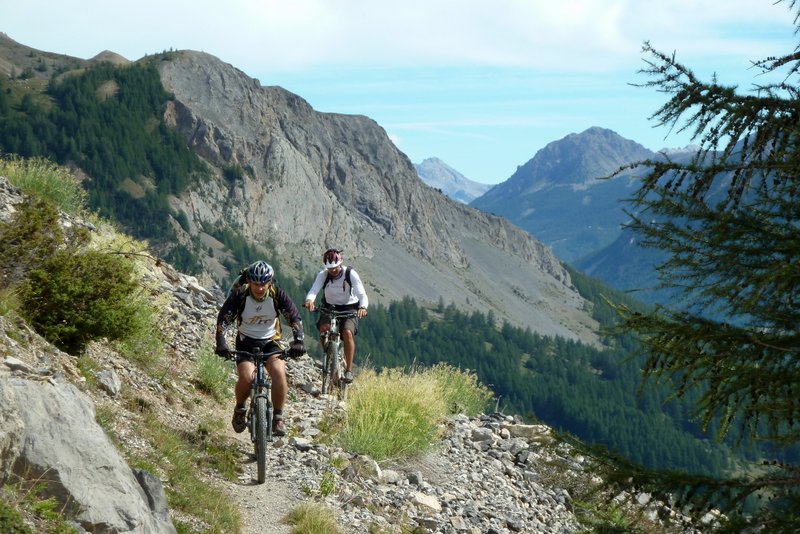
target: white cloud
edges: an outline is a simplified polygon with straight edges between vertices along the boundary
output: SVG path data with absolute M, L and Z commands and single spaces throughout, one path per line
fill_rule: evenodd
M 775 24 L 791 32 L 792 17 L 785 2 L 774 6 L 772 0 L 566 0 L 551 2 L 527 0 L 407 0 L 403 3 L 368 0 L 193 0 L 141 0 L 129 3 L 112 3 L 96 0 L 27 0 L 23 2 L 0 0 L 5 32 L 26 45 L 88 58 L 107 47 L 132 59 L 171 48 L 204 50 L 245 69 L 278 71 L 339 66 L 498 66 L 554 69 L 601 70 L 619 68 L 638 57 L 641 43 L 650 39 L 658 49 L 679 49 L 689 57 L 699 54 L 757 54 L 763 35 L 734 31 L 734 26 L 744 24 L 761 30 Z

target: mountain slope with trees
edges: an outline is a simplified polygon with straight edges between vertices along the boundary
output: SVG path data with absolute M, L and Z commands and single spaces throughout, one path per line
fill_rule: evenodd
M 653 153 L 634 141 L 625 139 L 609 129 L 594 127 L 580 133 L 571 134 L 560 140 L 551 142 L 517 170 L 509 179 L 495 186 L 469 204 L 484 211 L 501 215 L 552 247 L 557 256 L 565 261 L 572 262 L 613 242 L 621 231 L 620 224 L 627 219 L 619 200 L 628 196 L 635 184 L 635 175 L 631 173 L 604 180 L 620 167 L 631 162 L 653 157 Z
M 232 255 L 233 251 L 274 256 L 286 286 L 299 283 L 289 273 L 307 274 L 317 268 L 315 258 L 324 240 L 356 228 L 351 244 L 361 254 L 359 268 L 373 275 L 372 280 L 403 282 L 428 300 L 423 303 L 401 299 L 397 286 L 375 284 L 375 354 L 388 359 L 394 353 L 379 345 L 392 338 L 405 365 L 415 358 L 452 358 L 457 346 L 462 349 L 459 361 L 477 368 L 508 405 L 530 417 L 552 418 L 560 428 L 582 434 L 652 465 L 676 465 L 692 469 L 706 460 L 714 469 L 723 468 L 722 453 L 703 454 L 689 439 L 671 454 L 645 450 L 656 442 L 677 442 L 696 431 L 676 409 L 673 427 L 655 428 L 630 405 L 645 406 L 644 414 L 656 414 L 664 398 L 660 393 L 638 399 L 632 389 L 602 383 L 629 380 L 636 375 L 618 365 L 630 353 L 602 351 L 595 318 L 587 320 L 593 303 L 574 286 L 581 283 L 542 246 L 507 223 L 437 197 L 410 177 L 410 162 L 385 144 L 385 132 L 367 119 L 315 113 L 302 99 L 278 88 L 266 88 L 204 53 L 174 53 L 152 58 L 130 71 L 155 65 L 163 82 L 182 97 L 161 102 L 166 131 L 180 131 L 209 174 L 182 172 L 184 190 L 156 182 L 156 189 L 170 192 L 162 226 L 173 228 L 180 241 L 175 250 L 203 251 L 204 267 L 246 260 Z M 55 122 L 53 92 L 38 92 L 42 103 L 26 109 L 15 84 L 4 119 L 34 122 L 43 115 L 42 132 Z M 242 115 L 243 101 L 258 94 L 260 114 L 237 130 L 225 128 L 232 116 Z M 213 69 L 220 73 L 232 101 L 221 99 L 218 85 L 197 83 L 199 73 Z M 120 95 L 109 85 L 94 86 L 95 103 L 102 110 L 105 97 Z M 269 198 L 282 207 L 274 221 L 265 221 L 261 213 Z M 648 437 L 617 425 L 627 416 L 640 422 Z M 188 106 L 188 87 L 207 93 L 194 93 L 202 103 L 193 109 Z M 520 377 L 540 380 L 541 390 L 531 391 Z M 330 223 L 330 233 L 320 237 L 319 218 Z M 142 122 L 160 133 L 160 118 Z M 595 394 L 594 403 L 573 391 L 577 389 Z M 143 188 L 150 182 L 137 176 L 130 181 Z M 382 304 L 393 322 L 381 322 Z M 107 68 L 116 81 L 117 70 L 102 64 L 96 72 Z M 493 235 L 501 248 L 486 241 Z M 424 344 L 427 332 L 435 345 Z M 554 395 L 541 392 L 549 384 Z M 434 294 L 442 305 L 430 304 Z M 322 190 L 322 196 L 303 195 Z M 496 357 L 499 365 L 486 365 Z M 258 237 L 269 234 L 266 244 Z M 440 229 L 449 239 L 441 240 Z
M 320 251 L 335 244 L 373 285 L 373 300 L 387 302 L 408 296 L 435 306 L 440 296 L 464 309 L 491 309 L 501 319 L 542 332 L 596 344 L 595 325 L 584 309 L 582 299 L 569 282 L 569 275 L 548 248 L 502 218 L 491 216 L 452 200 L 421 183 L 408 158 L 397 150 L 382 128 L 366 117 L 315 112 L 303 99 L 278 87 L 268 87 L 208 54 L 184 51 L 158 54 L 127 65 L 100 62 L 52 79 L 48 86 L 29 86 L 26 80 L 6 80 L 9 97 L 0 125 L 9 135 L 0 138 L 0 151 L 42 155 L 81 169 L 88 181 L 94 210 L 111 205 L 128 231 L 151 242 L 154 249 L 184 269 L 222 284 L 254 255 L 282 258 L 286 267 L 280 276 L 298 279 L 317 269 Z M 27 131 L 23 148 L 11 131 Z M 73 154 L 68 131 L 82 143 Z M 86 144 L 106 137 L 110 143 L 104 147 Z M 0 51 L 9 48 L 8 39 L 0 36 Z M 163 88 L 153 86 L 155 68 Z M 122 160 L 129 155 L 137 159 L 135 165 Z M 75 103 L 81 104 L 81 114 L 74 114 Z

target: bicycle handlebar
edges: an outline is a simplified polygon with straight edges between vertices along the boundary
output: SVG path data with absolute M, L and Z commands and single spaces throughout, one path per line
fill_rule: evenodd
M 228 350 L 228 354 L 227 358 L 232 360 L 239 356 L 252 357 L 257 361 L 259 357 L 265 360 L 271 356 L 277 354 L 281 354 L 280 359 L 286 359 L 288 351 L 287 349 L 276 349 L 269 352 L 262 352 L 259 350 L 252 352 L 240 350 Z
M 357 310 L 336 310 L 333 308 L 321 306 L 314 309 L 312 313 L 324 313 L 336 318 L 347 317 L 357 317 Z

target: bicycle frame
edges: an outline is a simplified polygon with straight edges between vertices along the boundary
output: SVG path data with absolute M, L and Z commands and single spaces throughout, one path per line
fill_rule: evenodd
M 338 311 L 329 308 L 320 308 L 320 313 L 325 313 L 331 317 L 330 329 L 320 334 L 323 354 L 323 367 L 322 394 L 332 394 L 338 390 L 338 395 L 342 400 L 346 400 L 347 384 L 342 380 L 345 372 L 345 361 L 343 351 L 343 343 L 341 335 L 342 323 L 348 318 L 358 316 L 354 310 Z
M 283 359 L 286 355 L 285 349 L 268 353 L 264 353 L 257 347 L 251 352 L 236 350 L 229 352 L 236 357 L 237 366 L 242 357 L 252 357 L 256 367 L 250 387 L 250 400 L 246 416 L 247 423 L 257 462 L 257 479 L 259 483 L 263 483 L 265 479 L 266 465 L 266 454 L 267 442 L 273 441 L 272 428 L 274 410 L 271 399 L 272 382 L 266 370 L 265 363 L 267 359 L 275 354 L 280 354 Z

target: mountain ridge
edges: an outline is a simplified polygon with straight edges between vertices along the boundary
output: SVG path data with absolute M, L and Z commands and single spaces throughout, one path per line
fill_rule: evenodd
M 431 157 L 424 160 L 418 164 L 414 164 L 415 169 L 422 180 L 428 185 L 439 190 L 454 200 L 467 204 L 493 187 L 489 184 L 483 184 L 470 180 L 437 157 Z
M 201 52 L 185 51 L 172 53 L 157 65 L 165 87 L 176 96 L 166 111 L 167 122 L 182 134 L 197 153 L 217 168 L 235 164 L 249 170 L 230 188 L 219 181 L 209 181 L 173 201 L 174 208 L 185 213 L 199 234 L 205 224 L 224 224 L 239 229 L 245 238 L 256 242 L 260 234 L 271 235 L 276 253 L 306 274 L 318 268 L 312 259 L 328 246 L 337 245 L 345 250 L 346 261 L 353 261 L 383 302 L 408 296 L 435 304 L 441 299 L 469 309 L 494 310 L 500 319 L 541 332 L 596 343 L 595 324 L 583 309 L 582 299 L 570 284 L 569 276 L 550 249 L 504 219 L 479 211 L 431 191 L 418 177 L 408 157 L 396 148 L 381 127 L 368 117 L 316 112 L 304 99 L 276 86 L 262 87 L 259 82 L 213 56 Z M 293 215 L 262 222 L 256 215 L 268 198 Z M 225 215 L 234 201 L 239 206 L 231 219 Z
M 431 189 L 421 181 L 408 157 L 396 148 L 382 127 L 366 116 L 316 112 L 303 98 L 277 86 L 265 86 L 239 69 L 207 53 L 187 50 L 161 53 L 135 60 L 131 65 L 154 65 L 165 89 L 172 94 L 161 120 L 184 138 L 191 149 L 206 163 L 210 175 L 168 199 L 171 211 L 160 218 L 178 237 L 155 245 L 156 251 L 182 248 L 196 254 L 203 274 L 227 287 L 231 251 L 218 237 L 221 228 L 263 253 L 278 258 L 284 270 L 279 275 L 300 280 L 318 271 L 320 252 L 333 245 L 345 250 L 345 261 L 359 269 L 375 302 L 388 303 L 408 296 L 435 307 L 442 300 L 467 310 L 492 311 L 500 324 L 504 321 L 542 333 L 597 344 L 596 323 L 585 309 L 585 303 L 570 282 L 569 275 L 551 250 L 506 220 L 469 207 Z M 0 57 L 13 57 L 13 71 L 26 70 L 37 82 L 85 69 L 93 62 L 29 49 L 7 38 L 0 38 Z M 112 51 L 97 55 L 115 57 Z M 239 169 L 231 179 L 229 169 Z

